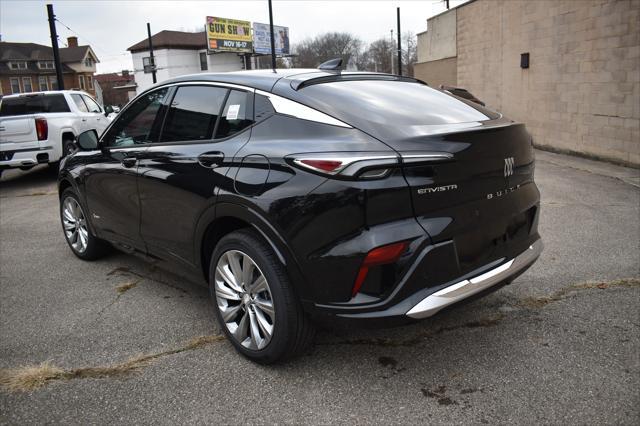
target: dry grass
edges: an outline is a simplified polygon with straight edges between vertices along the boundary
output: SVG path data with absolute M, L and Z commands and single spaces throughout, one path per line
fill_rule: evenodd
M 636 288 L 640 287 L 640 278 L 634 277 L 608 281 L 579 283 L 570 285 L 560 289 L 549 296 L 537 297 L 529 297 L 522 300 L 518 303 L 519 306 L 532 309 L 538 309 L 543 307 L 550 303 L 564 299 L 572 292 L 583 290 L 598 289 L 607 289 L 619 287 L 632 288 Z
M 117 290 L 118 295 L 120 295 L 133 288 L 136 287 L 140 280 L 135 280 L 137 281 L 133 281 L 125 283 L 124 283 L 116 287 L 116 292 Z
M 110 378 L 126 376 L 146 366 L 158 358 L 200 348 L 225 339 L 223 335 L 209 335 L 207 336 L 200 336 L 192 339 L 183 346 L 171 350 L 133 357 L 124 362 L 108 366 L 85 367 L 72 369 L 64 369 L 54 366 L 48 360 L 36 366 L 25 366 L 16 368 L 0 370 L 0 386 L 10 392 L 35 390 L 53 381 L 58 381 L 87 378 Z

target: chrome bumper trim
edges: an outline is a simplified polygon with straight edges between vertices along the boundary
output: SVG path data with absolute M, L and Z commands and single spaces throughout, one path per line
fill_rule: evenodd
M 516 257 L 501 265 L 487 272 L 472 278 L 464 280 L 444 288 L 430 295 L 424 299 L 407 312 L 406 315 L 412 318 L 419 319 L 425 318 L 433 315 L 445 307 L 467 298 L 483 290 L 501 282 L 520 271 L 538 258 L 543 249 L 543 244 L 541 240 L 536 240 L 527 250 Z

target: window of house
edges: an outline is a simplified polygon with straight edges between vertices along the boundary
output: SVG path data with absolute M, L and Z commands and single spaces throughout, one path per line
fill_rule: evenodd
M 200 62 L 201 70 L 203 71 L 208 70 L 207 57 L 207 53 L 205 52 L 200 52 L 199 56 L 200 58 Z
M 225 138 L 239 132 L 253 123 L 251 100 L 251 96 L 248 92 L 232 90 L 229 95 L 217 128 L 215 138 Z
M 49 86 L 51 90 L 58 90 L 57 77 L 55 76 L 49 76 Z
M 54 63 L 51 61 L 41 61 L 39 62 L 38 63 L 38 67 L 41 69 L 54 69 Z
M 78 76 L 79 80 L 79 86 L 81 90 L 85 90 L 85 79 L 84 75 L 80 75 Z
M 21 61 L 19 62 L 10 62 L 10 68 L 13 69 L 27 69 L 27 62 Z
M 11 92 L 12 93 L 20 93 L 20 82 L 19 78 L 10 78 Z
M 181 86 L 178 90 L 169 108 L 161 136 L 161 142 L 173 141 L 194 141 L 211 139 L 218 116 L 227 93 L 227 89 L 208 86 Z
M 82 112 L 89 112 L 89 110 L 87 106 L 83 100 L 81 95 L 77 94 L 71 94 L 71 97 L 74 102 L 79 110 Z
M 31 92 L 33 91 L 31 77 L 24 77 L 23 76 L 22 81 L 24 92 Z
M 157 142 L 159 129 L 164 113 L 163 102 L 168 92 L 168 88 L 165 88 L 153 91 L 139 98 L 130 106 L 120 114 L 103 138 L 103 142 L 108 146 L 116 146 L 118 147 Z
M 85 66 L 90 67 L 92 67 L 94 62 L 93 63 L 93 59 L 91 57 L 87 57 L 85 60 Z
M 87 80 L 88 86 L 89 89 L 93 89 L 93 76 L 87 76 Z
M 81 95 L 84 101 L 88 108 L 89 112 L 96 113 L 101 113 L 102 111 L 100 107 L 91 97 L 85 95 Z
M 45 76 L 39 76 L 38 80 L 39 88 L 40 91 L 47 91 L 48 89 L 47 81 L 47 77 Z

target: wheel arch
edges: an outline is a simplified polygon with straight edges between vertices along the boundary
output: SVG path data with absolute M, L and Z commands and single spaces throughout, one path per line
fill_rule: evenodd
M 303 274 L 293 253 L 286 241 L 266 219 L 251 207 L 239 204 L 225 202 L 216 204 L 214 212 L 210 211 L 203 216 L 198 227 L 196 252 L 200 263 L 200 268 L 204 278 L 208 283 L 210 261 L 216 244 L 222 237 L 238 229 L 250 228 L 258 232 L 274 251 L 276 255 L 287 271 L 296 291 L 302 298 L 306 298 Z

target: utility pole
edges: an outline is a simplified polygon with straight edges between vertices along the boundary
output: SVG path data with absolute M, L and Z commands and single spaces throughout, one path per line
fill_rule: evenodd
M 272 4 L 272 0 L 268 0 L 269 9 L 270 29 L 270 38 L 272 62 L 272 68 L 275 73 L 276 67 L 276 57 L 275 46 L 274 27 L 273 23 Z
M 446 7 L 447 11 L 450 7 L 449 2 L 449 0 L 445 0 Z
M 153 84 L 157 83 L 156 73 L 156 69 L 153 51 L 153 46 L 151 32 L 150 27 L 150 23 L 147 23 L 148 41 L 149 48 L 150 54 L 150 60 L 152 68 L 152 78 Z
M 392 74 L 394 74 L 394 44 L 393 33 L 393 29 L 390 30 L 391 35 L 390 39 L 391 41 L 391 45 L 390 43 L 391 48 L 390 53 L 391 73 Z
M 57 84 L 58 90 L 64 90 L 64 83 L 59 52 L 56 27 L 55 24 L 55 17 L 52 4 L 47 4 L 48 19 L 53 52 L 56 71 Z
M 401 56 L 402 52 L 401 43 L 401 37 L 400 16 L 400 7 L 397 7 L 397 26 L 398 54 L 397 52 L 398 58 L 398 75 L 402 76 L 402 60 Z

